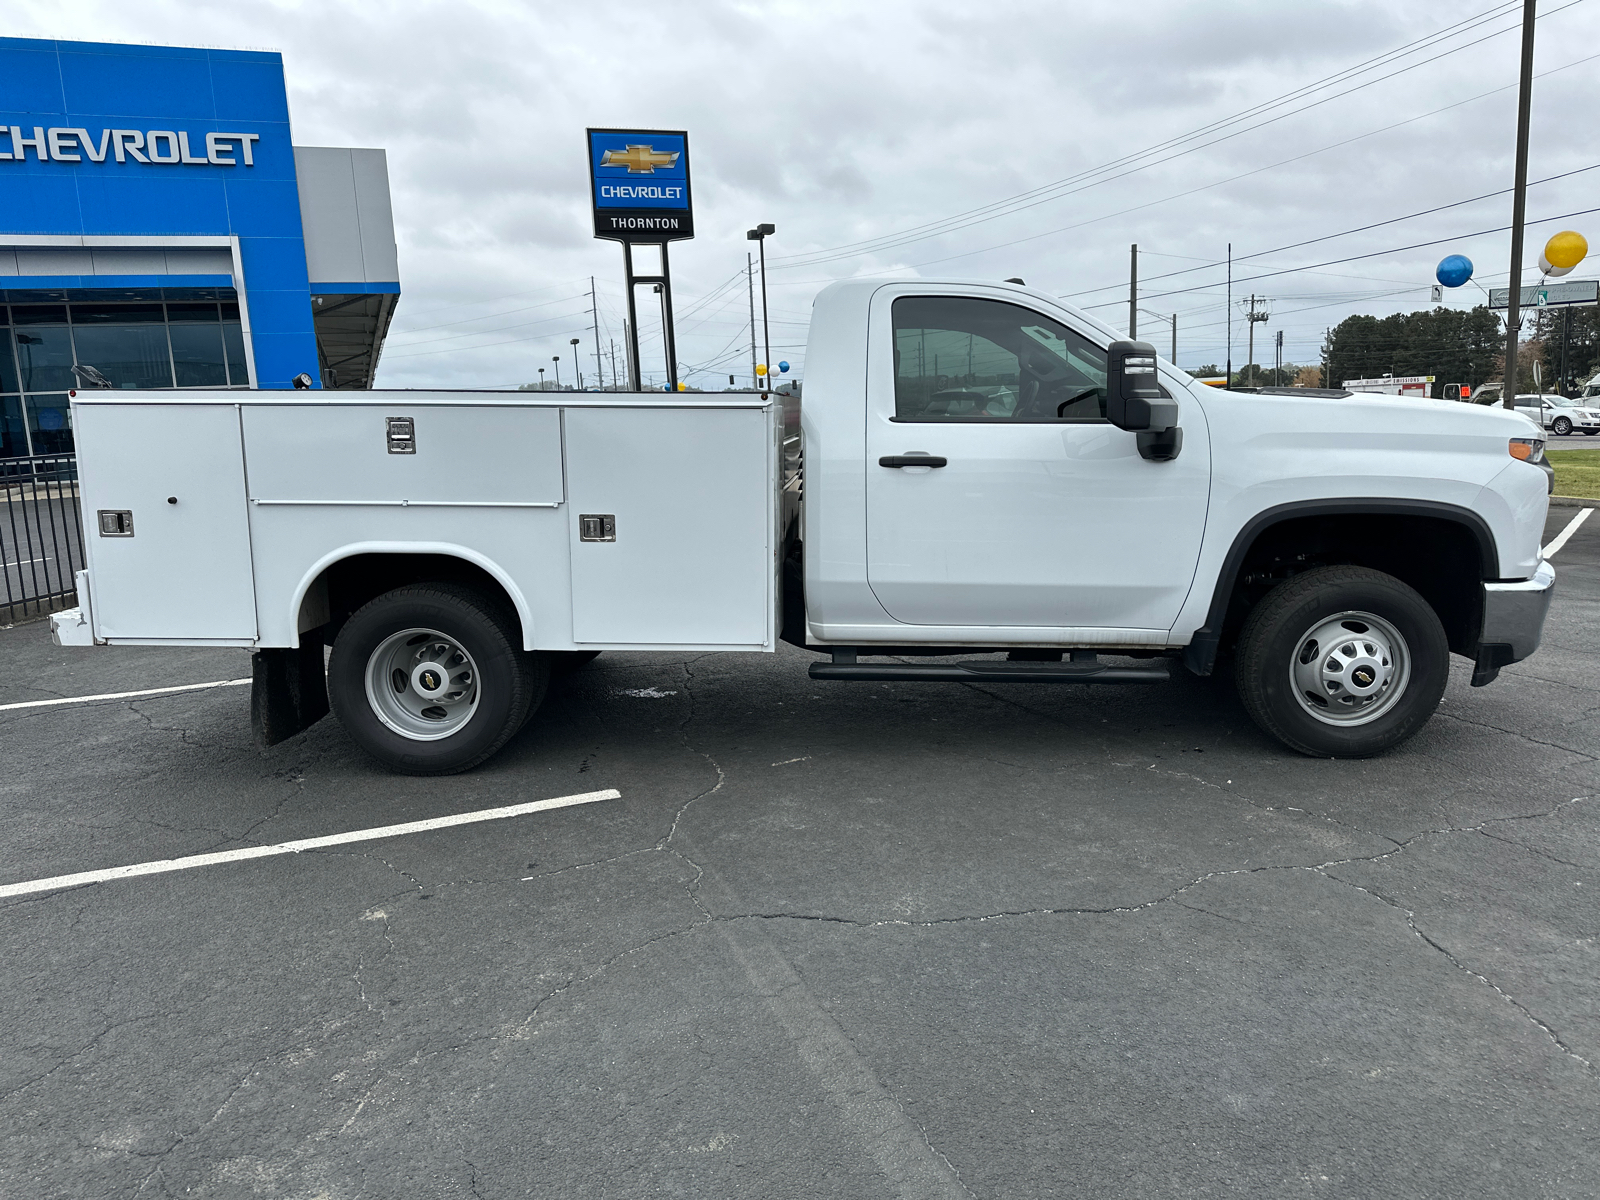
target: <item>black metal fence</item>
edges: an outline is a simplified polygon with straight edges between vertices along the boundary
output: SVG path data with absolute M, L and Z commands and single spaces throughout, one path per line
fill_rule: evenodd
M 82 516 L 75 455 L 48 455 L 0 460 L 0 623 L 38 615 L 70 606 L 75 596 L 75 572 L 85 566 Z

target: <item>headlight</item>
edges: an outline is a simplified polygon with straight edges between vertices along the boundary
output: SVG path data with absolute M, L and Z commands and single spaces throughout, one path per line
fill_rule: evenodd
M 1542 459 L 1544 454 L 1545 440 L 1540 438 L 1514 438 L 1509 440 L 1508 451 L 1512 458 L 1533 463 L 1539 463 Z

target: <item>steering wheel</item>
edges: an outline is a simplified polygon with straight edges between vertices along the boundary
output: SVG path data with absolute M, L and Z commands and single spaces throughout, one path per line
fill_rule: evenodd
M 1016 415 L 1025 419 L 1043 419 L 1049 410 L 1045 392 L 1068 381 L 1071 375 L 1068 364 L 1042 352 L 1027 355 L 1022 361 L 1027 377 L 1023 385 Z

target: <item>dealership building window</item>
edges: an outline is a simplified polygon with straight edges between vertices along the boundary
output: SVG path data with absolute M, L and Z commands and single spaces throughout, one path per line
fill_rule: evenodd
M 73 448 L 67 393 L 80 386 L 72 367 L 92 367 L 119 389 L 245 388 L 249 384 L 238 303 L 216 297 L 216 290 L 197 289 L 188 298 L 130 302 L 99 301 L 58 303 L 0 304 L 0 436 L 0 457 L 70 453 Z

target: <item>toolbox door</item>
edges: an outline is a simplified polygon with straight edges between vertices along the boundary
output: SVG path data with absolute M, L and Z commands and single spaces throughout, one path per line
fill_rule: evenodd
M 135 404 L 93 403 L 77 405 L 74 413 L 96 637 L 107 639 L 251 641 L 257 633 L 241 434 L 237 407 L 231 404 Z

